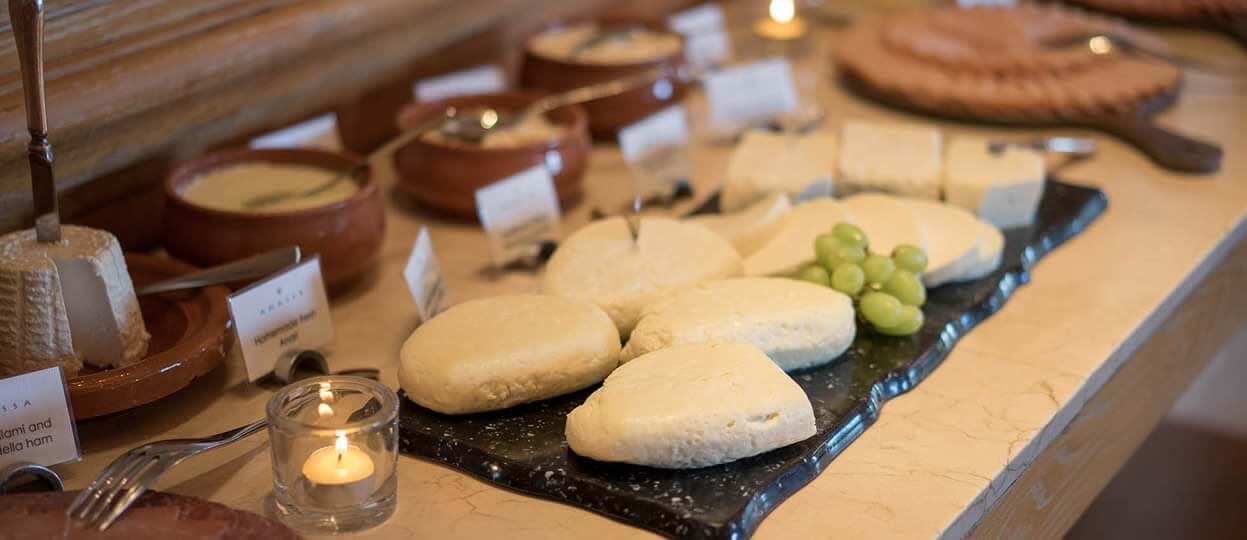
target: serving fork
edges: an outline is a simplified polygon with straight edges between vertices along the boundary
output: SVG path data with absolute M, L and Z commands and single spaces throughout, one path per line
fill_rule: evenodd
M 67 516 L 87 527 L 93 527 L 101 531 L 106 529 L 169 469 L 187 459 L 207 451 L 236 442 L 266 427 L 268 423 L 267 419 L 261 419 L 252 423 L 208 437 L 195 439 L 174 439 L 155 442 L 140 446 L 125 453 L 106 467 L 96 479 L 74 499 L 67 510 Z

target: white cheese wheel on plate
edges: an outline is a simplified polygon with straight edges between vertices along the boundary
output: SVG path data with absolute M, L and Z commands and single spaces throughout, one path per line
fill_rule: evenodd
M 548 263 L 542 281 L 542 291 L 549 294 L 592 302 L 601 307 L 615 323 L 623 337 L 630 333 L 644 307 L 679 288 L 714 279 L 740 276 L 742 272 L 741 259 L 730 243 L 704 226 L 666 218 L 646 217 L 641 219 L 638 239 L 633 242 L 625 218 L 615 217 L 588 224 L 563 241 Z
M 795 271 L 815 261 L 814 242 L 817 235 L 829 232 L 838 223 L 852 221 L 846 208 L 837 200 L 826 198 L 819 198 L 800 204 L 784 217 L 778 229 L 764 245 L 745 259 L 744 264 L 745 274 L 751 276 L 781 275 Z
M 861 122 L 846 122 L 843 126 L 836 179 L 838 192 L 844 194 L 867 191 L 877 191 L 935 200 L 940 198 L 941 173 L 943 168 L 942 139 L 940 131 L 936 127 L 921 125 L 879 124 Z
M 797 201 L 810 191 L 831 195 L 837 151 L 837 140 L 834 133 L 827 131 L 816 131 L 809 133 L 777 133 L 760 130 L 748 130 L 730 158 L 719 201 L 720 208 L 726 212 L 739 210 L 771 194 L 783 193 Z
M 983 278 L 997 270 L 1001 263 L 1005 240 L 1000 230 L 990 223 L 979 220 L 982 238 L 976 252 L 975 263 L 956 281 L 968 281 Z
M 676 346 L 646 354 L 617 369 L 584 403 L 569 413 L 565 432 L 571 450 L 584 457 L 607 462 L 619 462 L 662 468 L 696 468 L 721 464 L 762 453 L 807 439 L 817 432 L 811 403 L 802 389 L 756 347 L 741 343 L 701 343 Z
M 966 209 L 999 228 L 1008 228 L 1029 225 L 1033 221 L 1044 191 L 1045 165 L 1042 155 L 1034 150 L 1010 146 L 998 153 L 991 152 L 985 140 L 955 137 L 949 144 L 943 182 L 943 189 L 948 202 Z
M 408 398 L 426 408 L 446 414 L 462 414 L 496 410 L 545 399 L 582 389 L 601 381 L 618 365 L 620 339 L 615 326 L 602 310 L 591 303 L 546 295 L 527 294 L 483 298 L 453 306 L 417 328 L 404 344 L 400 353 L 399 381 Z
M 671 297 L 646 308 L 621 355 L 621 364 L 653 351 L 681 344 L 705 342 L 738 342 L 754 344 L 786 372 L 826 363 L 840 356 L 851 344 L 855 335 L 855 311 L 848 297 L 830 288 L 801 281 L 783 278 L 739 278 L 708 282 L 682 290 Z
M 777 193 L 761 199 L 736 213 L 700 215 L 690 217 L 687 221 L 705 226 L 731 242 L 741 256 L 747 256 L 757 251 L 778 229 L 782 222 L 781 218 L 789 212 L 792 207 L 789 197 L 782 193 Z
M 921 276 L 922 282 L 928 287 L 935 287 L 950 282 L 962 280 L 978 263 L 979 250 L 984 230 L 980 221 L 964 209 L 940 202 L 915 199 L 902 199 L 903 203 L 911 208 L 926 233 L 928 264 Z
M 861 228 L 868 238 L 870 250 L 874 253 L 890 255 L 897 245 L 908 244 L 927 250 L 929 232 L 924 230 L 913 209 L 896 197 L 879 193 L 860 193 L 840 200 L 846 209 L 852 223 Z
M 129 365 L 141 361 L 147 351 L 149 339 L 120 246 L 115 237 L 105 231 L 69 225 L 62 227 L 62 242 L 55 244 L 38 243 L 34 230 L 23 230 L 0 237 L 0 377 L 61 364 L 71 376 L 76 374 L 84 363 L 103 368 Z

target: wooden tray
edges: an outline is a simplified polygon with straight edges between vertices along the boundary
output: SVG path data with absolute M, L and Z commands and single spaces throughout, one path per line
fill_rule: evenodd
M 1154 123 L 1152 116 L 1174 105 L 1181 90 L 1179 85 L 1168 91 L 1139 101 L 1131 112 L 1102 116 L 1072 116 L 1061 118 L 989 116 L 979 111 L 950 107 L 927 107 L 908 100 L 904 97 L 877 89 L 861 78 L 842 70 L 839 76 L 845 87 L 857 94 L 890 107 L 951 120 L 1029 127 L 1081 127 L 1093 129 L 1113 135 L 1134 146 L 1159 165 L 1179 171 L 1197 173 L 1210 173 L 1219 170 L 1223 152 L 1220 146 L 1173 132 Z
M 749 537 L 770 510 L 810 481 L 877 419 L 884 402 L 918 385 L 940 365 L 958 339 L 995 312 L 1009 299 L 1015 289 L 1028 281 L 1030 268 L 1049 252 L 1090 225 L 1108 205 L 1104 194 L 1098 190 L 1049 180 L 1034 226 L 1005 230 L 1006 245 L 999 271 L 977 281 L 931 289 L 925 309 L 926 323 L 917 335 L 897 338 L 862 333 L 846 353 L 829 364 L 791 374 L 810 398 L 815 412 L 817 434 L 807 440 L 757 456 L 714 467 L 688 470 L 670 470 L 595 462 L 570 452 L 564 434 L 566 414 L 584 401 L 594 388 L 536 403 L 488 413 L 453 416 L 438 414 L 403 398 L 399 413 L 400 451 L 442 463 L 501 486 L 577 506 L 669 536 L 732 539 Z M 716 197 L 698 212 L 717 209 Z
M 1247 48 L 1247 15 L 1234 15 L 1218 16 L 1207 14 L 1194 13 L 1180 18 L 1165 17 L 1140 11 L 1111 9 L 1105 6 L 1101 6 L 1080 0 L 1064 0 L 1065 3 L 1071 4 L 1090 11 L 1122 17 L 1132 22 L 1182 27 L 1186 28 L 1221 32 L 1236 40 L 1242 47 Z
M 203 375 L 220 365 L 226 354 L 225 346 L 227 331 L 231 323 L 226 303 L 228 288 L 217 286 L 208 288 L 144 296 L 139 299 L 144 322 L 151 337 L 148 356 L 140 362 L 127 367 L 94 371 L 85 370 L 69 380 L 69 392 L 75 420 L 82 420 L 122 411 L 160 399 L 188 386 L 193 379 Z M 196 270 L 194 266 L 167 258 L 136 254 L 125 254 L 127 267 L 136 286 L 169 278 Z
M 81 529 L 70 523 L 64 512 L 78 492 L 21 494 L 0 497 L 0 523 L 4 523 L 0 538 L 76 538 L 91 539 L 162 540 L 170 538 L 189 539 L 228 539 L 259 538 L 279 540 L 302 538 L 298 534 L 276 521 L 248 512 L 234 509 L 201 499 L 166 493 L 148 491 L 106 531 L 100 532 L 93 529 Z

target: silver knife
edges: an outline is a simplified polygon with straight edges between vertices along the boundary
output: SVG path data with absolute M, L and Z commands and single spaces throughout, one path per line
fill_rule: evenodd
M 43 57 L 44 15 L 43 0 L 9 0 L 9 12 L 20 61 L 28 128 L 31 138 L 28 148 L 29 165 L 31 172 L 37 241 L 44 243 L 58 243 L 61 237 L 56 188 L 53 171 L 53 157 L 52 146 L 48 139 Z

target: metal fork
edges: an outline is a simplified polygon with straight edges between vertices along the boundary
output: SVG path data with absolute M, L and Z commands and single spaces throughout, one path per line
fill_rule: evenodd
M 174 439 L 150 443 L 130 450 L 115 460 L 84 490 L 76 497 L 67 510 L 67 516 L 85 526 L 105 530 L 166 471 L 184 460 L 209 450 L 233 443 L 265 428 L 268 423 L 266 418 L 250 424 L 208 437 L 196 439 Z

